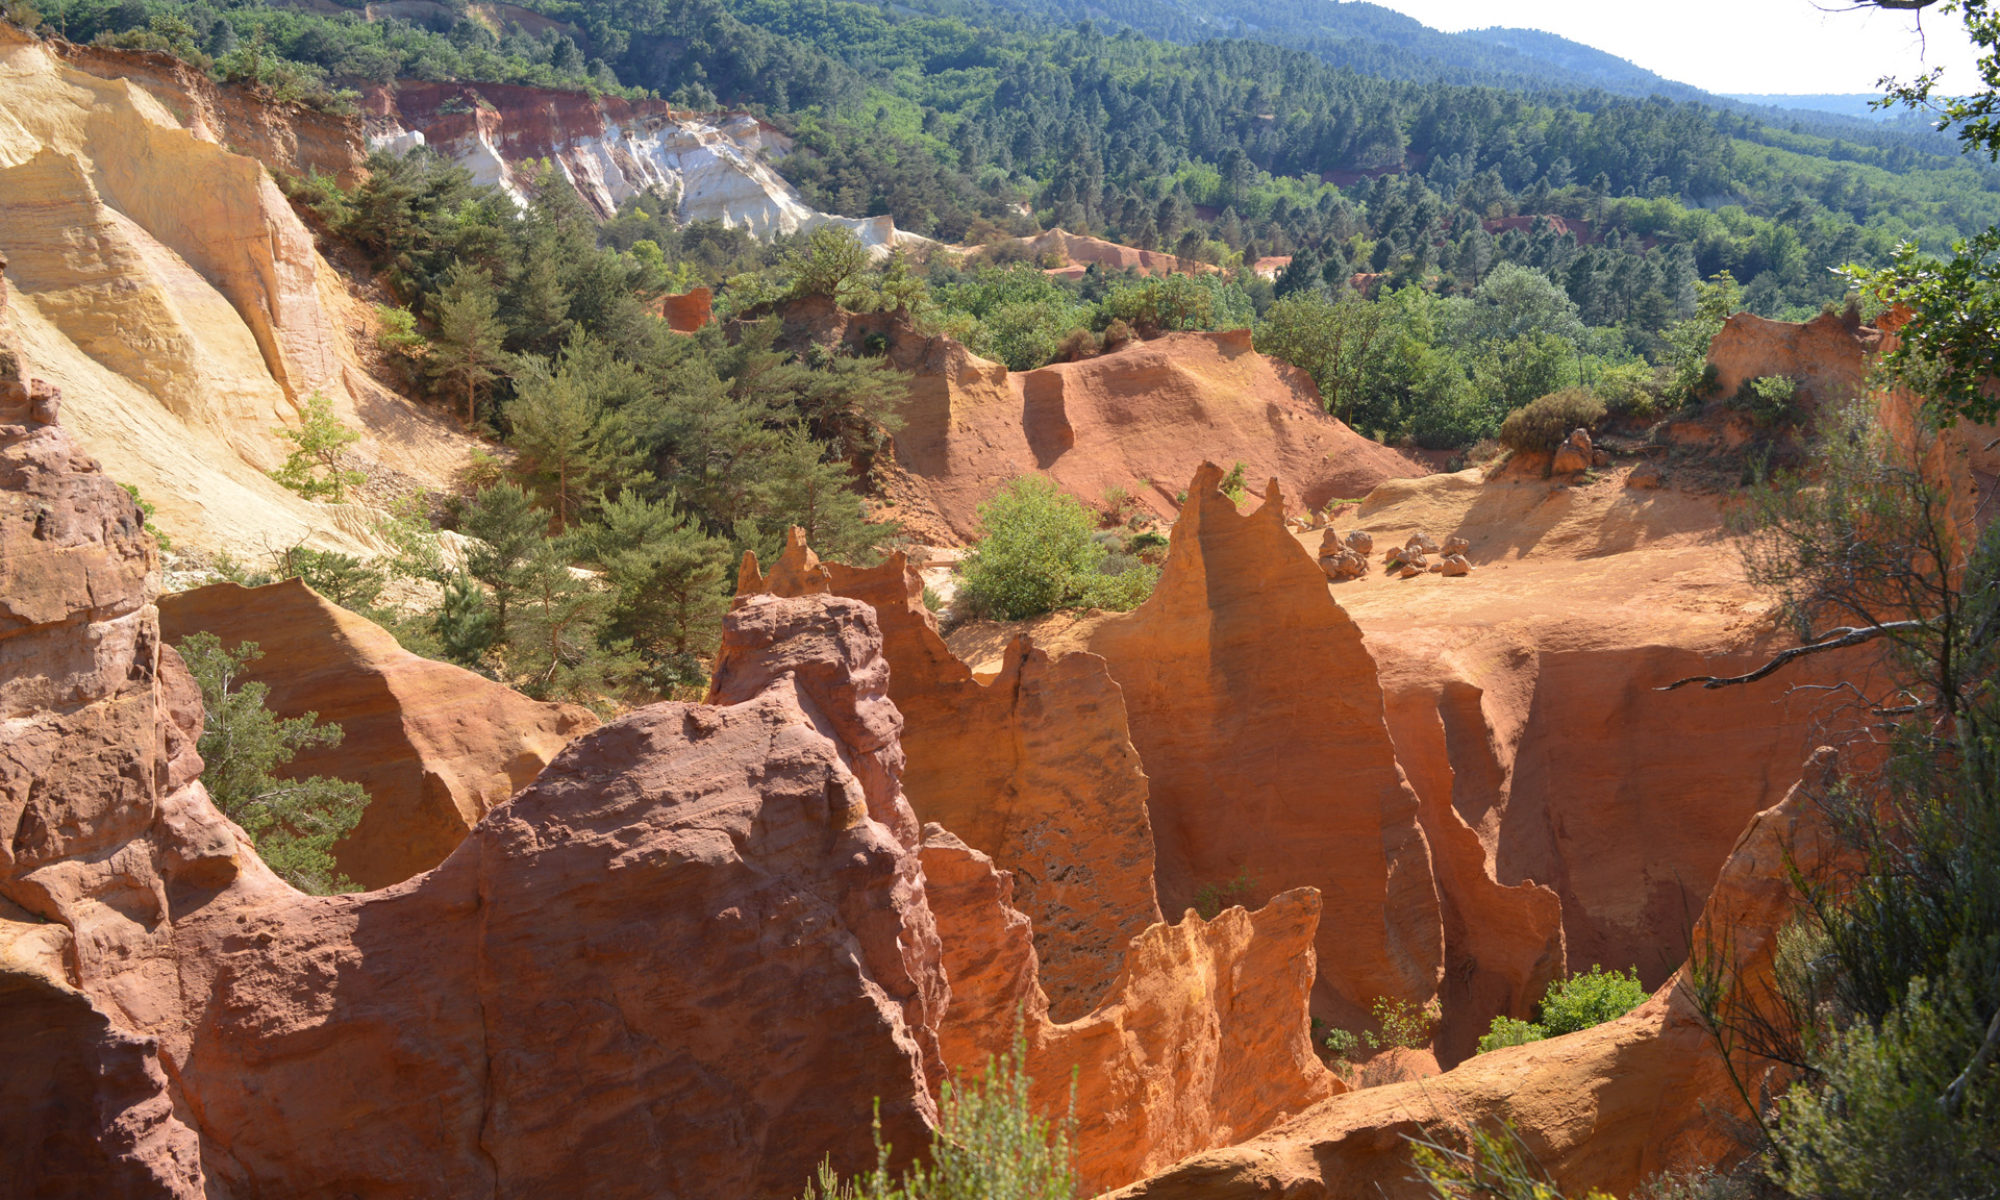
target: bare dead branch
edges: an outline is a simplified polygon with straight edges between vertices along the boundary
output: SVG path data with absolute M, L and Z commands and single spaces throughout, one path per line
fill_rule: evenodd
M 1687 677 L 1654 689 L 1661 691 L 1671 691 L 1691 683 L 1701 683 L 1706 690 L 1747 684 L 1769 676 L 1797 659 L 1819 653 L 1861 645 L 1881 637 L 1924 629 L 1930 625 L 1926 620 L 1904 620 L 1859 627 L 1846 627 L 1829 631 L 1818 640 L 1780 652 L 1760 668 L 1746 674 L 1732 677 L 1702 676 Z
M 1984 1042 L 1970 1063 L 1948 1087 L 1938 1102 L 1946 1118 L 1955 1118 L 1960 1110 L 1966 1089 L 2000 1052 L 2000 1009 L 1996 1011 L 1987 1028 Z

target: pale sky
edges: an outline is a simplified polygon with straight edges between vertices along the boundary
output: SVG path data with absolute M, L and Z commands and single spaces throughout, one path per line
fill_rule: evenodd
M 1912 14 L 1846 10 L 1839 0 L 1594 0 L 1374 0 L 1444 31 L 1501 26 L 1543 29 L 1622 57 L 1665 77 L 1718 93 L 1857 93 L 1877 91 L 1876 80 L 1886 73 L 1909 78 L 1929 66 L 1947 67 L 1947 87 L 1955 77 L 1962 88 L 1974 87 L 1973 52 L 1958 19 L 1926 13 L 1921 40 Z

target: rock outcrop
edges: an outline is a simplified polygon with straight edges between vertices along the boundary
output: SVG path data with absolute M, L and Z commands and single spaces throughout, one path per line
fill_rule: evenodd
M 1536 884 L 1560 896 L 1565 952 L 1570 969 L 1636 967 L 1649 988 L 1662 984 L 1687 955 L 1687 934 L 1746 819 L 1778 801 L 1798 778 L 1797 764 L 1824 736 L 1821 692 L 1793 689 L 1792 683 L 1826 684 L 1868 664 L 1868 655 L 1800 664 L 1792 678 L 1719 691 L 1656 691 L 1681 676 L 1748 670 L 1784 643 L 1765 597 L 1744 582 L 1715 497 L 1673 489 L 1565 488 L 1537 479 L 1483 479 L 1472 472 L 1385 484 L 1353 519 L 1383 542 L 1425 529 L 1478 546 L 1479 570 L 1447 587 L 1412 589 L 1378 576 L 1341 586 L 1339 601 L 1359 624 L 1380 671 L 1397 755 L 1421 795 L 1447 791 L 1451 808 L 1480 838 L 1489 878 L 1508 887 Z M 1443 1060 L 1468 1053 L 1492 1010 L 1459 1027 L 1448 1003 Z M 1494 997 L 1533 982 L 1536 954 L 1484 985 Z M 1438 823 L 1427 822 L 1439 858 Z
M 1100 266 L 1115 274 L 1131 270 L 1142 276 L 1218 273 L 1221 267 L 1170 253 L 1137 248 L 1086 235 L 1076 235 L 1058 228 L 1028 237 L 1010 238 L 966 251 L 967 261 L 1023 253 L 1038 264 L 1050 259 L 1057 261 L 1046 268 L 1049 273 L 1069 277 L 1081 277 L 1090 265 Z
M 1273 479 L 1259 508 L 1246 517 L 1218 490 L 1223 471 L 1208 462 L 1195 474 L 1154 595 L 1134 612 L 1105 619 L 1088 636 L 1124 692 L 1135 745 L 1149 774 L 1160 893 L 1170 911 L 1193 903 L 1200 889 L 1246 884 L 1251 902 L 1300 886 L 1320 889 L 1327 911 L 1318 938 L 1319 981 L 1313 1011 L 1349 1025 L 1361 1025 L 1378 997 L 1423 1003 L 1438 992 L 1444 949 L 1436 881 L 1414 794 L 1399 767 L 1385 722 L 1382 690 L 1359 627 L 1330 596 L 1324 574 L 1283 525 L 1284 501 Z
M 1158 518 L 1173 518 L 1177 486 L 1205 459 L 1244 464 L 1249 479 L 1279 477 L 1301 511 L 1323 507 L 1330 499 L 1362 496 L 1385 479 L 1422 475 L 1427 469 L 1390 448 L 1371 442 L 1324 412 L 1316 387 L 1304 372 L 1254 351 L 1248 330 L 1173 334 L 1095 358 L 1015 374 L 947 342 L 907 356 L 898 364 L 916 373 L 894 442 L 896 463 L 909 474 L 889 490 L 898 506 L 935 519 L 945 536 L 968 542 L 978 535 L 976 507 L 1013 477 L 1040 472 L 1089 504 L 1100 504 L 1110 489 L 1122 490 Z
M 384 888 L 438 865 L 485 815 L 533 780 L 571 738 L 599 723 L 579 706 L 537 702 L 469 671 L 404 651 L 386 630 L 314 594 L 303 582 L 295 579 L 253 589 L 225 583 L 164 597 L 159 602 L 161 633 L 170 645 L 198 631 L 216 635 L 229 650 L 246 641 L 257 643 L 263 657 L 247 666 L 240 677 L 268 685 L 267 706 L 286 719 L 310 712 L 344 729 L 340 745 L 302 750 L 283 772 L 292 777 L 330 775 L 360 783 L 371 798 L 358 827 L 334 848 L 341 871 L 366 889 Z
M 1709 363 L 1716 369 L 1712 396 L 1733 397 L 1752 379 L 1768 376 L 1789 376 L 1798 386 L 1797 402 L 1813 408 L 1859 398 L 1869 391 L 1870 357 L 1880 342 L 1876 330 L 1850 322 L 1834 314 L 1823 314 L 1805 323 L 1775 321 L 1743 311 L 1731 316 L 1710 344 Z
M 1618 1020 L 1573 1034 L 1478 1056 L 1438 1077 L 1339 1095 L 1244 1145 L 1192 1157 L 1154 1178 L 1116 1194 L 1123 1200 L 1239 1200 L 1276 1195 L 1312 1200 L 1364 1195 L 1417 1199 L 1431 1193 L 1412 1179 L 1406 1137 L 1507 1121 L 1567 1195 L 1597 1189 L 1627 1196 L 1658 1172 L 1727 1164 L 1747 1151 L 1737 1135 L 1747 1120 L 1690 991 L 1683 971 L 1638 1009 Z M 1782 803 L 1756 816 L 1737 840 L 1695 933 L 1695 941 L 1730 964 L 1724 1006 L 1758 1002 L 1768 994 L 1770 957 L 1793 906 L 1784 866 L 1788 859 L 1809 872 L 1833 853 L 1810 799 L 1796 789 Z M 1736 1069 L 1761 1104 L 1785 1084 L 1773 1064 L 1737 1051 Z
M 200 694 L 159 635 L 151 599 L 153 557 L 136 506 L 52 425 L 0 424 L 0 812 L 0 977 L 13 1038 L 4 1093 L 37 1115 L 0 1124 L 0 1178 L 24 1195 L 419 1197 L 465 1194 L 752 1197 L 796 1194 L 824 1153 L 847 1172 L 873 1165 L 867 1132 L 878 1097 L 885 1138 L 906 1149 L 924 1145 L 942 1065 L 934 1034 L 948 994 L 934 925 L 923 895 L 917 824 L 896 783 L 901 759 L 874 614 L 865 604 L 836 597 L 756 598 L 731 615 L 717 669 L 718 706 L 656 704 L 578 738 L 526 790 L 490 814 L 437 869 L 377 894 L 306 898 L 281 883 L 209 801 L 199 781 Z
M 929 239 L 896 230 L 890 217 L 844 217 L 813 211 L 765 159 L 786 153 L 790 139 L 749 114 L 707 114 L 673 109 L 662 102 L 504 84 L 402 82 L 368 89 L 363 99 L 371 145 L 402 151 L 426 144 L 467 168 L 478 183 L 494 185 L 525 202 L 527 184 L 542 161 L 553 164 L 594 211 L 607 218 L 625 201 L 652 189 L 677 198 L 682 221 L 712 220 L 765 237 L 795 234 L 828 224 L 847 228 L 870 248 L 929 245 Z
M 922 582 L 899 552 L 870 570 L 819 564 L 797 532 L 766 580 L 748 558 L 739 590 L 794 595 L 828 592 L 864 601 L 876 609 L 891 670 L 889 695 L 903 714 L 904 789 L 921 820 L 943 824 L 989 855 L 1014 877 L 1014 902 L 1031 920 L 1042 985 L 1057 1020 L 1081 1016 L 1099 1003 L 1119 975 L 1130 942 L 1161 918 L 1153 884 L 1153 834 L 1147 813 L 1147 781 L 1129 737 L 1122 694 L 1098 656 L 1076 652 L 1054 660 L 1022 637 L 1009 647 L 997 677 L 979 679 L 947 649 L 922 598 Z
M 118 74 L 123 58 L 37 41 L 7 25 L 0 28 L 0 250 L 11 262 L 14 318 L 24 363 L 72 396 L 65 424 L 79 443 L 155 505 L 160 526 L 191 546 L 210 549 L 292 545 L 304 540 L 351 551 L 374 545 L 370 516 L 349 506 L 311 505 L 266 477 L 289 449 L 276 430 L 296 423 L 303 403 L 316 390 L 332 399 L 337 415 L 365 434 L 354 453 L 439 487 L 462 462 L 467 443 L 369 379 L 348 331 L 366 319 L 262 164 L 217 142 L 243 131 L 203 96 L 155 81 L 159 94 Z
M 1344 1088 L 1311 1051 L 1306 1008 L 1314 976 L 1313 940 L 1319 912 L 1318 895 L 1309 888 L 1280 893 L 1255 912 L 1232 906 L 1209 921 L 1191 913 L 1178 925 L 1155 924 L 1133 942 L 1123 970 L 1101 1006 L 1071 1023 L 1053 1023 L 1040 987 L 1026 919 L 1011 907 L 1012 879 L 983 855 L 937 825 L 926 825 L 922 856 L 931 906 L 936 914 L 953 993 L 940 1036 L 947 1067 L 970 1077 L 1021 1038 L 1034 1108 L 1051 1116 L 1070 1112 L 1073 1079 L 1078 1171 L 1090 1193 L 1128 1183 L 1187 1154 L 1240 1141 Z
M 197 1138 L 177 1110 L 149 1022 L 159 1016 L 154 997 L 172 994 L 176 980 L 164 918 L 168 885 L 141 847 L 167 842 L 182 867 L 195 856 L 172 837 L 174 815 L 199 788 L 191 737 L 174 721 L 175 689 L 163 679 L 148 586 L 155 559 L 136 506 L 48 416 L 53 406 L 47 385 L 23 378 L 12 347 L 0 341 L 0 827 L 12 831 L 0 844 L 0 1031 L 10 1051 L 1 1094 L 11 1118 L 0 1124 L 0 1178 L 14 1194 L 60 1197 L 199 1197 L 202 1168 Z

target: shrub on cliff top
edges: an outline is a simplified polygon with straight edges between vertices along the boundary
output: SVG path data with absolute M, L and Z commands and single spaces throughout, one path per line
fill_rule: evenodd
M 1529 1023 L 1502 1015 L 1494 1018 L 1488 1033 L 1479 1038 L 1478 1051 L 1482 1053 L 1578 1031 L 1618 1018 L 1644 1002 L 1648 996 L 1633 967 L 1629 972 L 1605 971 L 1595 963 L 1590 970 L 1550 984 L 1538 1008 L 1539 1022 Z
M 1577 428 L 1589 428 L 1605 416 L 1605 405 L 1592 391 L 1579 388 L 1569 388 L 1545 395 L 1510 413 L 1500 427 L 1498 438 L 1505 446 L 1518 451 L 1553 451 Z

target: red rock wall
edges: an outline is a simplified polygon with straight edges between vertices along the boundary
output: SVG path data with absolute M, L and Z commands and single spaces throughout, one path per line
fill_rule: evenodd
M 877 611 L 891 672 L 890 695 L 903 716 L 904 787 L 920 819 L 946 824 L 1015 875 L 1016 903 L 1031 919 L 1043 986 L 1058 1020 L 1081 1016 L 1099 1003 L 1119 974 L 1130 941 L 1161 919 L 1153 887 L 1153 837 L 1147 813 L 1147 784 L 1127 728 L 1122 694 L 1096 655 L 1072 654 L 1053 660 L 1020 638 L 996 679 L 979 680 L 947 649 L 921 599 L 922 583 L 898 553 L 873 570 L 821 565 L 796 535 L 766 581 L 749 559 L 743 586 L 747 593 L 810 594 L 828 591 L 864 601 Z
M 1319 888 L 1327 910 L 1317 943 L 1320 982 L 1313 1011 L 1340 1024 L 1360 1027 L 1378 996 L 1425 1003 L 1442 982 L 1443 938 L 1437 886 L 1415 796 L 1398 765 L 1385 723 L 1383 693 L 1359 629 L 1328 593 L 1324 573 L 1282 526 L 1283 500 L 1273 479 L 1261 507 L 1246 517 L 1217 489 L 1223 472 L 1211 462 L 1194 475 L 1157 590 L 1141 608 L 1098 625 L 1089 640 L 1124 691 L 1135 743 L 1152 782 L 1151 801 L 1162 906 L 1176 912 L 1193 902 L 1200 887 L 1224 887 L 1248 874 L 1251 904 L 1294 887 Z
M 1067 1024 L 1051 1022 L 1025 917 L 1011 906 L 1013 878 L 939 825 L 926 825 L 923 856 L 928 892 L 941 932 L 954 996 L 939 1035 L 948 1067 L 971 1076 L 1023 1038 L 1034 1109 L 1056 1118 L 1070 1111 L 1073 1086 L 1078 1170 L 1089 1194 L 1133 1181 L 1188 1154 L 1241 1141 L 1344 1087 L 1312 1053 L 1306 1011 L 1314 976 L 1313 940 L 1319 914 L 1318 894 L 1307 888 L 1281 894 L 1255 912 L 1232 906 L 1208 922 L 1192 914 L 1177 925 L 1155 924 L 1134 941 L 1123 970 L 1099 1008 Z

